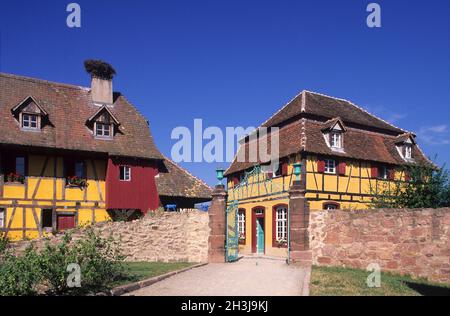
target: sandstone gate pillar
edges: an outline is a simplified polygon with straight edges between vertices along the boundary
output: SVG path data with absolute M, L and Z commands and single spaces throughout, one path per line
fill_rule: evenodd
M 306 199 L 305 195 L 306 191 L 300 181 L 294 181 L 289 191 L 290 228 L 289 232 L 290 234 L 290 252 L 289 263 L 306 267 L 311 265 L 312 261 L 312 253 L 309 247 L 309 217 L 310 213 L 309 208 L 309 204 Z
M 212 194 L 212 202 L 209 211 L 209 226 L 211 230 L 208 243 L 208 263 L 225 263 L 225 231 L 226 219 L 226 203 L 227 193 L 223 185 L 217 185 L 215 189 Z

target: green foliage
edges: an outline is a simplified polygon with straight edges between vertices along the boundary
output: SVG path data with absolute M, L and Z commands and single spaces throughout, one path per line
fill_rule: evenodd
M 39 262 L 39 257 L 34 248 L 30 247 L 26 249 L 24 256 L 19 257 L 15 257 L 11 251 L 6 250 L 0 260 L 0 296 L 28 296 L 37 294 L 37 287 L 41 280 L 41 275 L 38 268 Z
M 409 181 L 397 181 L 393 187 L 384 186 L 378 188 L 377 192 L 372 192 L 375 196 L 370 205 L 375 208 L 438 208 L 450 206 L 450 184 L 448 171 L 443 167 L 438 169 L 432 166 L 423 164 L 405 166 L 403 172 L 409 176 Z
M 91 228 L 88 228 L 80 239 L 74 241 L 70 233 L 66 233 L 59 244 L 53 245 L 48 242 L 43 250 L 38 252 L 32 247 L 28 248 L 23 256 L 15 256 L 10 250 L 5 250 L 0 259 L 0 295 L 34 295 L 38 294 L 55 295 L 85 295 L 107 290 L 115 280 L 121 277 L 124 271 L 123 262 L 124 258 L 121 254 L 118 242 L 111 237 L 103 238 Z M 81 272 L 81 287 L 69 287 L 68 278 L 71 271 L 67 271 L 68 266 L 72 264 L 79 264 Z

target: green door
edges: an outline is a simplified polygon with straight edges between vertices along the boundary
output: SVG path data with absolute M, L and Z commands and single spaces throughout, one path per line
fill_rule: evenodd
M 257 226 L 257 253 L 260 254 L 264 254 L 264 220 L 263 218 L 259 218 L 256 220 Z

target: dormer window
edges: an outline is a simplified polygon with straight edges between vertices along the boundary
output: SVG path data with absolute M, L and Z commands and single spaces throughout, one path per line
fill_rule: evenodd
M 92 117 L 87 120 L 87 126 L 91 129 L 93 133 L 95 138 L 102 140 L 109 140 L 114 138 L 114 136 L 119 130 L 120 123 L 119 122 L 112 113 L 107 107 L 108 106 L 104 106 L 96 112 Z
M 403 159 L 408 162 L 412 162 L 414 160 L 413 153 L 413 147 L 416 143 L 414 137 L 415 136 L 410 133 L 406 133 L 397 137 L 396 146 L 398 152 Z
M 21 116 L 22 118 L 21 123 L 22 129 L 39 130 L 40 128 L 40 120 L 38 115 L 34 114 L 22 114 Z
M 323 123 L 324 127 L 322 129 L 323 134 L 325 141 L 330 149 L 333 151 L 344 152 L 344 134 L 347 130 L 340 118 L 335 118 Z
M 332 148 L 341 149 L 342 147 L 342 136 L 341 132 L 338 132 L 334 131 L 330 133 L 330 144 Z
M 40 131 L 47 122 L 48 124 L 48 114 L 37 102 L 33 97 L 29 96 L 12 109 L 10 110 L 18 122 L 21 130 L 24 131 Z
M 105 138 L 109 139 L 112 138 L 112 125 L 110 124 L 108 124 L 96 122 L 95 125 L 95 133 L 96 137 L 101 138 Z

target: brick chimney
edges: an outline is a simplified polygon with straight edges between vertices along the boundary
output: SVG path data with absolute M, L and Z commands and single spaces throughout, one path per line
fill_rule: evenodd
M 113 105 L 113 88 L 112 79 L 116 73 L 113 67 L 109 64 L 100 60 L 88 60 L 84 62 L 86 71 L 91 75 L 91 93 L 93 102 L 97 104 L 104 105 Z

